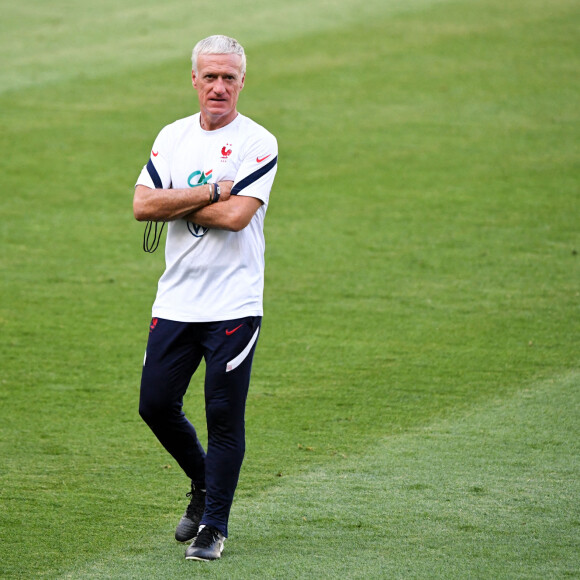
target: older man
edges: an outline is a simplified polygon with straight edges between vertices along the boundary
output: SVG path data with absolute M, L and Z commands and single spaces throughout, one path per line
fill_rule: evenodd
M 137 221 L 169 222 L 165 249 L 166 269 L 159 281 L 141 380 L 140 415 L 191 480 L 190 503 L 176 530 L 177 541 L 193 541 L 186 551 L 186 559 L 209 560 L 220 558 L 228 531 L 228 519 L 245 450 L 244 414 L 252 363 L 263 315 L 264 249 L 263 223 L 277 167 L 277 141 L 271 133 L 237 111 L 238 98 L 245 81 L 246 60 L 244 50 L 236 40 L 225 36 L 212 36 L 197 43 L 192 54 L 192 84 L 198 95 L 200 112 L 164 127 L 153 144 L 149 161 L 140 174 L 134 193 L 134 214 Z M 195 430 L 182 411 L 183 397 L 202 357 L 205 361 L 205 401 L 208 437 L 207 452 L 202 448 Z

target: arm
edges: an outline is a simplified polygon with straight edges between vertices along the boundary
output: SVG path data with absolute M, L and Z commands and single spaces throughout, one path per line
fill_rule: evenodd
M 237 232 L 245 228 L 250 222 L 256 212 L 262 204 L 262 201 L 253 197 L 234 195 L 222 203 L 204 207 L 185 216 L 186 220 L 191 221 L 199 225 L 210 228 L 227 230 Z
M 176 189 L 152 189 L 143 185 L 136 185 L 133 203 L 134 217 L 139 221 L 172 221 L 183 217 L 192 212 L 210 206 L 213 196 L 213 184 L 205 184 L 194 188 Z M 220 200 L 224 202 L 229 199 L 232 182 L 220 182 L 221 193 Z
M 238 170 L 233 185 L 234 194 L 225 202 L 191 212 L 183 218 L 202 226 L 214 229 L 220 229 L 237 232 L 243 230 L 250 222 L 260 207 L 268 201 L 270 191 L 277 168 L 277 142 L 273 136 L 262 129 L 249 142 L 243 156 L 244 160 Z

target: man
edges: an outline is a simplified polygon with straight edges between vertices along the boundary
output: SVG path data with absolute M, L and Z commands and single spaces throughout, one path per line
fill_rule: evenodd
M 237 101 L 245 81 L 246 58 L 240 43 L 226 36 L 212 36 L 197 43 L 192 56 L 192 84 L 198 95 L 200 112 L 163 128 L 154 143 L 149 161 L 140 174 L 134 194 L 134 215 L 138 221 L 169 222 L 165 251 L 166 269 L 159 281 L 141 380 L 140 415 L 191 480 L 190 503 L 174 534 L 179 542 L 193 541 L 186 551 L 186 559 L 213 560 L 220 557 L 228 530 L 228 518 L 245 450 L 244 414 L 253 356 L 261 324 L 264 271 L 263 223 L 277 166 L 277 142 L 273 135 L 237 111 Z M 191 378 L 203 357 L 207 363 L 204 388 L 208 438 L 207 452 L 202 448 L 195 430 L 182 411 L 183 398 Z

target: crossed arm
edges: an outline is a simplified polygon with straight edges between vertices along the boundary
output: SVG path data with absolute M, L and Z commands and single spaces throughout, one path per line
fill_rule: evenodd
M 154 189 L 141 185 L 136 185 L 133 203 L 134 217 L 139 221 L 171 221 L 179 219 L 186 219 L 204 227 L 234 231 L 239 231 L 247 226 L 262 203 L 259 199 L 245 196 L 229 196 L 233 185 L 232 181 L 219 182 L 221 191 L 220 202 L 210 205 L 212 187 L 204 185 L 193 188 L 177 189 Z

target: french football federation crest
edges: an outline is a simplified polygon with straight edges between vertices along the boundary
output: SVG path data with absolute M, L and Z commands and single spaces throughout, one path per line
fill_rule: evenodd
M 226 162 L 231 154 L 232 152 L 232 148 L 231 150 L 232 145 L 228 143 L 221 149 L 221 153 L 222 159 L 221 157 L 222 162 Z

